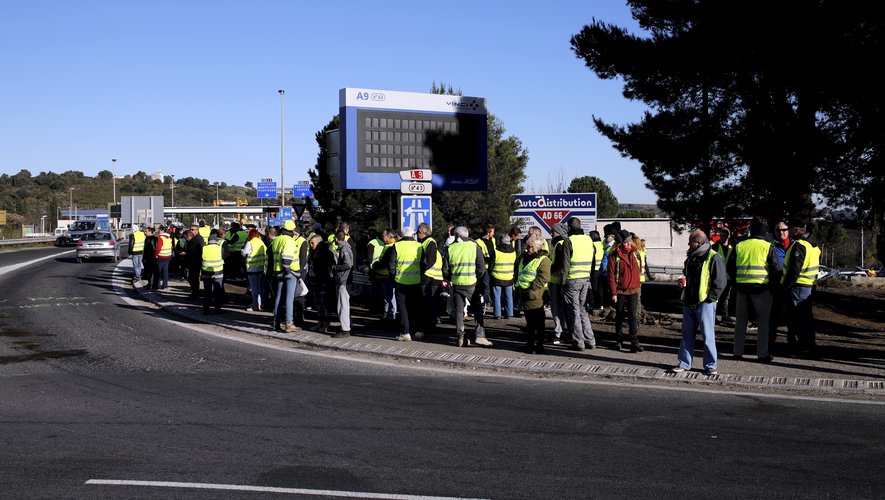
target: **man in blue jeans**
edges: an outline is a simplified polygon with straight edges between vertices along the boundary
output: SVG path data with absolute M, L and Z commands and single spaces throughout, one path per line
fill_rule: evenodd
M 683 308 L 682 338 L 678 355 L 678 365 L 670 370 L 675 373 L 683 372 L 691 369 L 696 335 L 700 329 L 704 343 L 703 358 L 704 374 L 709 375 L 718 375 L 716 346 L 714 329 L 715 325 L 717 302 L 727 284 L 726 267 L 720 255 L 712 249 L 705 233 L 700 230 L 694 230 L 689 237 L 689 247 L 684 267 L 685 284 L 682 292 Z

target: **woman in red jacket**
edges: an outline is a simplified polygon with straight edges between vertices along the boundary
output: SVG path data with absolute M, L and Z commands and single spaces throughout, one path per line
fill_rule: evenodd
M 631 344 L 630 352 L 643 352 L 638 340 L 638 319 L 636 314 L 640 287 L 640 267 L 637 249 L 633 243 L 630 233 L 624 229 L 615 233 L 615 240 L 617 245 L 609 254 L 607 267 L 609 288 L 612 292 L 612 301 L 616 308 L 615 331 L 617 335 L 617 349 L 622 350 L 623 328 L 623 321 L 627 318 Z

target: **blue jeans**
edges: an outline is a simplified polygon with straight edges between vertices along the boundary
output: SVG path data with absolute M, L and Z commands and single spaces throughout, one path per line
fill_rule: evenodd
M 143 264 L 142 265 L 143 254 L 139 253 L 140 254 L 134 254 L 130 255 L 132 263 L 134 273 L 134 277 L 136 281 L 140 281 L 141 279 Z
M 596 342 L 588 314 L 585 308 L 590 287 L 589 278 L 570 279 L 562 287 L 562 301 L 561 306 L 565 311 L 567 323 L 572 333 L 572 345 L 580 349 L 591 346 L 595 346 Z
M 503 316 L 508 317 L 513 317 L 513 297 L 512 299 L 513 286 L 497 286 L 493 285 L 491 291 L 493 306 L 493 317 L 502 317 L 502 304 L 503 306 Z
M 702 334 L 704 343 L 703 356 L 703 364 L 705 369 L 717 369 L 717 351 L 715 343 L 715 334 L 714 329 L 715 325 L 717 302 L 705 302 L 697 305 L 694 309 L 687 306 L 683 307 L 682 337 L 678 357 L 679 366 L 687 370 L 691 368 L 696 336 L 699 329 Z
M 382 319 L 395 319 L 397 312 L 397 304 L 395 298 L 395 283 L 393 279 L 385 278 L 381 280 L 382 306 Z
M 297 282 L 297 277 L 291 273 L 286 275 L 274 278 L 276 294 L 274 302 L 274 322 L 281 322 L 281 316 L 280 305 L 281 301 L 285 301 L 283 305 L 285 309 L 285 324 L 293 323 L 294 309 L 294 295 Z
M 264 278 L 264 274 L 260 272 L 255 273 L 251 272 L 246 274 L 247 276 L 251 292 L 252 302 L 251 308 L 256 311 L 260 310 L 262 291 L 262 287 Z

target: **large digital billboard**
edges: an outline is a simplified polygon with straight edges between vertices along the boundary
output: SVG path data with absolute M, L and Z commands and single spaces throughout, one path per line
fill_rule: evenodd
M 485 190 L 487 186 L 487 115 L 485 98 L 415 93 L 368 89 L 343 88 L 339 93 L 341 139 L 339 152 L 341 188 L 360 189 L 399 190 L 401 182 L 399 171 L 418 168 L 432 170 L 434 189 L 457 190 Z

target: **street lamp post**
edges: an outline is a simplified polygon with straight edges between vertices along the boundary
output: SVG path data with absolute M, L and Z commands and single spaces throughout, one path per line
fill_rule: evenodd
M 42 215 L 41 218 L 41 234 L 45 234 L 45 220 L 47 216 L 46 215 Z
M 116 186 L 115 188 L 116 180 L 116 174 L 115 165 L 117 161 L 117 159 L 112 159 L 112 166 L 113 192 L 112 205 L 116 204 Z
M 174 199 L 174 175 L 170 175 L 171 181 L 171 204 L 173 208 L 175 206 Z
M 216 187 L 216 201 L 215 205 L 216 207 L 219 206 L 220 201 L 219 194 L 219 183 L 217 182 L 215 183 Z
M 71 186 L 69 193 L 69 220 L 72 220 L 73 209 L 72 196 L 74 188 L 72 187 Z
M 285 191 L 284 168 L 284 100 L 285 90 L 281 88 L 278 92 L 281 98 L 281 180 L 281 208 L 285 206 Z

